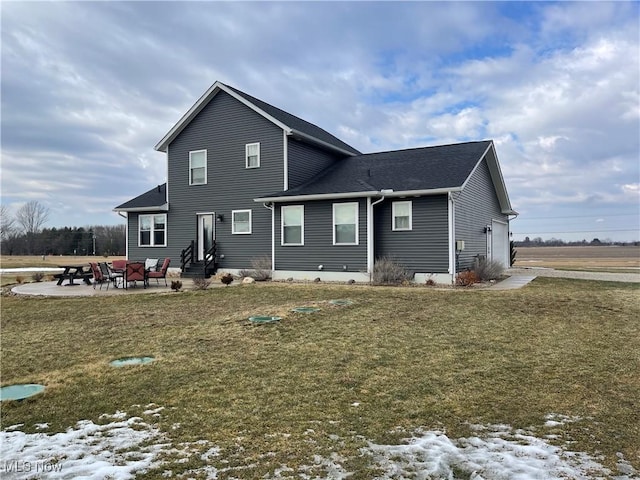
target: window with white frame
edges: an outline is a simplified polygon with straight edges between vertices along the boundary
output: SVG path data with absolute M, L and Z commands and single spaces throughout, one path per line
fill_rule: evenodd
M 199 185 L 207 183 L 207 150 L 189 151 L 189 185 Z
M 246 151 L 246 168 L 256 168 L 260 167 L 260 143 L 251 143 L 246 145 L 245 149 Z
M 153 215 L 139 215 L 138 219 L 139 229 L 139 246 L 166 246 L 166 226 L 167 214 L 155 214 Z
M 251 234 L 251 210 L 233 210 L 232 213 L 232 234 Z
M 392 203 L 392 231 L 405 231 L 412 230 L 412 201 L 398 201 Z
M 284 245 L 304 245 L 304 206 L 300 205 L 296 205 L 294 206 L 283 206 L 281 210 L 282 223 L 281 244 Z
M 333 204 L 333 245 L 358 245 L 358 202 L 352 203 L 337 203 Z

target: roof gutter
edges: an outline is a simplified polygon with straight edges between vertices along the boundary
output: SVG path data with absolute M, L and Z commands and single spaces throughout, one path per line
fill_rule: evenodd
M 157 206 L 142 207 L 120 208 L 116 208 L 112 210 L 115 212 L 156 212 L 154 211 L 163 212 L 168 212 L 169 208 L 167 203 L 163 204 L 165 205 Z
M 422 196 L 443 194 L 451 192 L 458 192 L 462 190 L 462 187 L 448 187 L 444 188 L 423 190 L 394 191 L 382 190 L 355 192 L 299 195 L 254 198 L 254 202 L 286 202 L 305 201 L 322 200 L 341 199 L 371 197 L 376 197 L 380 196 L 382 191 L 384 196 L 388 198 L 395 197 Z

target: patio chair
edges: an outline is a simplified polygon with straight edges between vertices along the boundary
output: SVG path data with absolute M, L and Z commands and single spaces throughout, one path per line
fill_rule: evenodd
M 118 288 L 118 279 L 123 279 L 124 275 L 124 272 L 116 272 L 112 270 L 106 262 L 99 262 L 98 265 L 103 276 L 109 280 L 109 282 L 113 282 L 114 287 Z
M 127 260 L 113 260 L 112 265 L 112 269 L 123 273 L 126 269 Z
M 93 283 L 93 287 L 95 290 L 96 284 L 100 284 L 100 290 L 105 282 L 107 283 L 107 291 L 109 286 L 109 281 L 108 277 L 105 277 L 97 263 L 91 261 L 89 264 L 92 272 L 94 281 Z
M 147 272 L 147 281 L 152 278 L 156 279 L 157 284 L 159 284 L 159 279 L 163 278 L 165 282 L 165 286 L 167 286 L 167 282 L 166 277 L 168 269 L 170 262 L 170 258 L 166 257 L 164 260 L 161 267 L 159 271 L 151 271 Z
M 128 288 L 129 283 L 134 283 L 135 286 L 139 280 L 143 283 L 143 287 L 146 288 L 146 277 L 145 266 L 144 262 L 128 262 L 126 266 L 125 274 L 124 278 L 125 284 L 125 288 Z

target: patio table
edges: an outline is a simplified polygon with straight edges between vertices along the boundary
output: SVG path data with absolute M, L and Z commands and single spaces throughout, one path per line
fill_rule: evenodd
M 64 280 L 68 279 L 68 285 L 72 286 L 77 284 L 73 281 L 76 279 L 82 279 L 87 285 L 91 285 L 92 274 L 91 270 L 88 266 L 84 265 L 59 265 L 59 267 L 64 269 L 64 272 L 53 276 L 58 278 L 57 286 L 61 286 Z

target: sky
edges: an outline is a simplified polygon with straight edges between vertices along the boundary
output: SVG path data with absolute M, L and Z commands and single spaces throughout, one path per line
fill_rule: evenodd
M 152 148 L 215 81 L 221 81 L 324 128 L 364 153 L 486 139 L 493 139 L 513 208 L 521 214 L 511 223 L 513 238 L 609 239 L 623 241 L 640 240 L 640 2 L 242 2 L 1 2 L 1 203 L 13 212 L 32 199 L 50 208 L 48 227 L 124 224 L 124 219 L 112 211 L 116 206 L 166 181 L 166 156 Z

